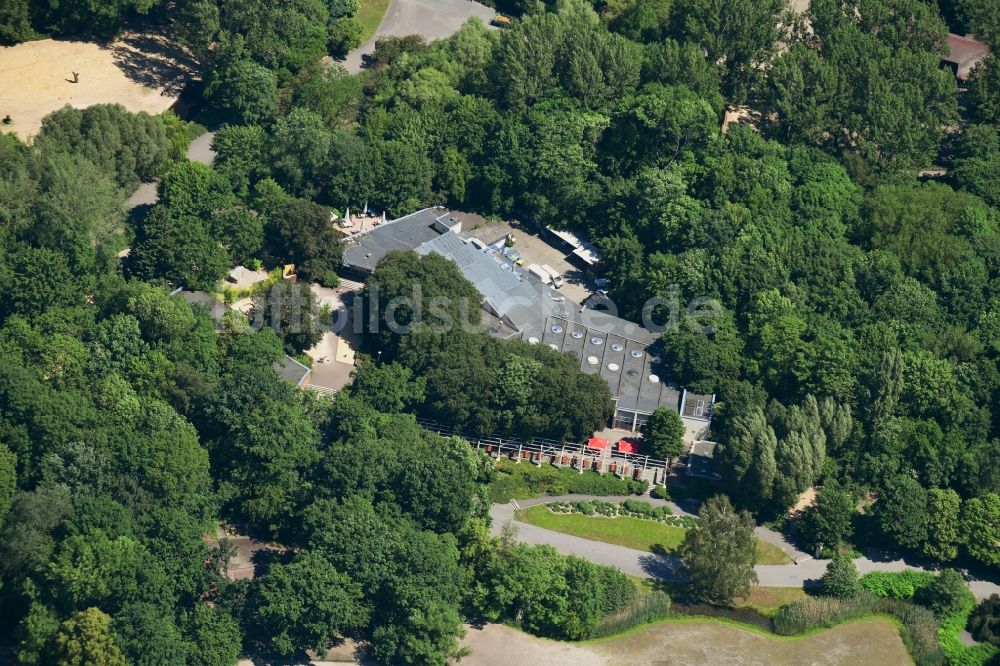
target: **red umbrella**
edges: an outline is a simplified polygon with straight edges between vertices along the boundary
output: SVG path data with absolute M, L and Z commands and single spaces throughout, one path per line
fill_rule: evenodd
M 629 439 L 623 439 L 618 442 L 617 446 L 618 452 L 629 453 L 636 453 L 639 447 L 637 442 Z
M 588 448 L 598 449 L 602 450 L 608 448 L 609 442 L 607 438 L 600 437 L 596 437 L 596 436 L 589 439 L 587 443 Z

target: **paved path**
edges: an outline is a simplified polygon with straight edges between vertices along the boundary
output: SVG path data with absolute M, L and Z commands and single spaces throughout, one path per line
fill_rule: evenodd
M 358 48 L 348 53 L 347 57 L 340 63 L 352 74 L 360 72 L 364 62 L 364 57 L 373 53 L 376 41 L 384 37 L 401 36 L 416 34 L 422 35 L 427 41 L 448 37 L 457 32 L 463 23 L 472 16 L 478 16 L 488 25 L 496 11 L 471 0 L 392 0 L 383 20 L 373 37 Z
M 651 578 L 678 579 L 681 558 L 658 555 L 617 545 L 594 541 L 550 530 L 514 520 L 514 508 L 510 503 L 491 506 L 492 533 L 498 535 L 505 524 L 509 523 L 517 527 L 519 540 L 532 545 L 546 544 L 563 553 L 580 556 L 597 563 L 614 567 L 629 575 Z M 755 569 L 761 586 L 776 587 L 798 587 L 815 584 L 825 571 L 828 560 L 808 559 L 797 564 L 779 565 L 757 565 Z M 861 574 L 877 571 L 901 571 L 907 569 L 924 570 L 898 559 L 881 561 L 861 557 L 854 561 Z M 516 501 L 521 508 L 556 501 L 573 501 L 590 500 L 621 501 L 637 497 L 597 497 L 585 495 L 567 495 L 555 497 L 548 496 Z M 968 582 L 977 599 L 982 599 L 992 594 L 1000 594 L 1000 584 L 991 580 L 973 579 Z M 758 528 L 757 536 L 772 543 L 774 535 L 784 541 L 783 537 L 765 528 Z M 680 515 L 689 514 L 670 501 L 641 498 L 652 503 L 672 505 Z
M 211 149 L 211 144 L 214 137 L 214 132 L 205 132 L 190 143 L 187 152 L 187 158 L 192 161 L 199 162 L 210 166 L 214 162 L 215 152 Z M 125 209 L 130 210 L 141 205 L 154 205 L 157 201 L 157 181 L 147 183 L 142 183 L 139 187 L 125 202 Z

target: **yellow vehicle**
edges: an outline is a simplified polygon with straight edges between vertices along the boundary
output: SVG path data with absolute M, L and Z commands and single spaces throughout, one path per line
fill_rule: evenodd
M 501 13 L 497 13 L 492 20 L 492 24 L 498 27 L 504 28 L 512 26 L 513 21 L 512 17 Z

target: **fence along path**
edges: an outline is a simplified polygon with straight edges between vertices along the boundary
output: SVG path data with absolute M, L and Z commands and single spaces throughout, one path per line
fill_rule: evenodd
M 589 470 L 646 480 L 654 484 L 663 484 L 670 469 L 669 462 L 644 455 L 618 451 L 589 449 L 585 444 L 564 442 L 538 437 L 527 440 L 511 437 L 490 436 L 478 437 L 432 421 L 417 418 L 417 424 L 440 435 L 462 437 L 478 450 L 484 450 L 494 458 L 507 457 L 517 462 L 526 461 L 539 465 L 549 463 L 556 466 L 574 468 L 580 471 Z

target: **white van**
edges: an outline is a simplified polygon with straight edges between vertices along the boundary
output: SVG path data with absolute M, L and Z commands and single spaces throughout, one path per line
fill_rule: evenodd
M 548 274 L 551 280 L 553 287 L 557 289 L 561 287 L 563 283 L 563 279 L 560 273 L 556 271 L 551 267 L 547 265 L 543 264 L 540 268 Z
M 535 276 L 544 284 L 551 284 L 552 279 L 549 273 L 541 267 L 535 264 L 531 264 L 527 266 L 528 272 Z

